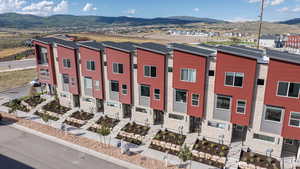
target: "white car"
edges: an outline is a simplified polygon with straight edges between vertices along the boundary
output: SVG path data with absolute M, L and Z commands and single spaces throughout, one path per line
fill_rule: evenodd
M 30 82 L 30 85 L 34 87 L 40 87 L 41 85 L 41 83 L 37 80 L 39 79 L 34 79 L 34 80 Z

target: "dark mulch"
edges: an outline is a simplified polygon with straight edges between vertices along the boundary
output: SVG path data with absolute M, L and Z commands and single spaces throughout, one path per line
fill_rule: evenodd
M 65 119 L 64 123 L 69 125 L 72 126 L 79 128 L 85 125 L 86 124 L 80 124 L 76 123 L 66 120 Z
M 35 107 L 45 101 L 47 101 L 39 96 L 41 95 L 36 95 L 38 96 L 32 96 L 24 100 L 24 102 L 25 102 L 30 105 L 30 106 Z
M 179 152 L 180 151 L 177 151 L 169 149 L 156 145 L 155 145 L 151 143 L 149 147 L 149 148 L 162 152 L 168 152 L 170 154 L 177 156 Z
M 78 111 L 74 112 L 71 116 L 71 117 L 76 119 L 81 120 L 87 121 L 93 118 L 94 116 L 94 114 L 85 112 L 83 111 Z
M 270 169 L 280 169 L 280 162 L 274 158 L 259 154 L 251 152 L 244 152 L 243 150 L 241 157 L 241 161 L 243 161 L 252 164 L 256 166 L 258 166 Z
M 178 145 L 182 145 L 184 142 L 186 138 L 186 136 L 166 130 L 164 131 L 160 130 L 156 135 L 154 138 L 155 139 L 161 141 Z
M 123 140 L 127 142 L 129 142 L 136 145 L 140 145 L 143 143 L 139 140 L 135 139 L 122 136 L 118 134 L 116 138 L 117 139 Z
M 58 121 L 59 119 L 60 118 L 54 117 L 49 115 L 49 120 Z M 42 117 L 43 113 L 41 113 L 37 111 L 34 113 L 34 114 L 38 116 Z
M 205 140 L 201 140 L 197 139 L 196 143 L 194 144 L 193 149 L 201 152 L 208 153 L 212 155 L 218 155 L 216 156 L 226 157 L 229 152 L 229 147 L 226 145 L 224 145 L 220 144 Z
M 72 109 L 65 107 L 61 105 L 60 106 L 59 100 L 55 100 L 51 102 L 44 106 L 43 107 L 44 110 L 52 112 L 63 115 L 64 114 Z
M 11 109 L 16 108 L 16 110 L 19 110 L 24 112 L 28 112 L 31 110 L 27 109 L 27 107 L 21 104 L 21 100 L 17 99 L 15 99 L 11 101 L 3 104 L 5 106 L 11 108 Z
M 148 131 L 149 131 L 150 127 L 140 125 L 133 122 L 134 123 L 127 123 L 121 130 L 126 132 L 131 133 L 137 134 L 143 136 L 147 135 Z

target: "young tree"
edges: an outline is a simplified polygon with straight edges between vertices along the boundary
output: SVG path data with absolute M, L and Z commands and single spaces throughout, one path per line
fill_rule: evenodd
M 103 137 L 104 141 L 104 144 L 106 144 L 106 138 L 105 137 L 109 135 L 111 133 L 110 128 L 103 126 L 99 129 L 97 130 L 99 131 L 97 131 L 99 135 Z
M 179 154 L 178 152 L 178 156 L 181 160 L 180 165 L 181 167 L 181 162 L 185 162 L 192 159 L 192 154 L 188 146 L 185 144 L 180 150 Z M 191 164 L 190 167 L 191 169 Z
M 47 124 L 49 122 L 50 116 L 46 113 L 42 113 L 41 117 L 43 121 Z

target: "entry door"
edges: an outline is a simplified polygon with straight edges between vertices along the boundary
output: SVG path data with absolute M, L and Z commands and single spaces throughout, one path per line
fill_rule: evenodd
M 97 112 L 103 112 L 104 110 L 103 101 L 99 99 L 96 99 Z
M 73 101 L 74 107 L 79 107 L 80 105 L 79 96 L 77 95 L 73 95 Z
M 192 133 L 196 132 L 200 132 L 201 126 L 201 119 L 196 117 L 190 116 L 190 132 Z
M 125 104 L 123 104 L 123 117 L 126 118 L 131 118 L 131 105 Z
M 154 124 L 157 125 L 165 123 L 164 122 L 164 112 L 162 112 L 164 111 L 154 110 L 154 117 L 153 115 L 154 119 Z

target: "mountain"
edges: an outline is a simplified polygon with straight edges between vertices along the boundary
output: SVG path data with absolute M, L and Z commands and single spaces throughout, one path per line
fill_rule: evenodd
M 180 16 L 164 18 L 150 18 L 152 19 L 144 18 L 139 18 L 122 16 L 118 17 L 94 16 L 86 16 L 64 15 L 54 15 L 47 17 L 42 17 L 33 15 L 12 13 L 5 13 L 0 15 L 0 27 L 13 28 L 27 28 L 48 27 L 52 27 L 79 26 L 104 25 L 110 24 L 139 26 L 146 25 L 172 24 L 183 24 L 198 23 L 202 22 L 207 23 L 214 23 L 225 22 L 223 21 L 207 18 L 200 18 L 184 16 Z
M 296 18 L 292 19 L 284 21 L 278 22 L 282 24 L 286 24 L 293 25 L 300 24 L 300 18 Z

